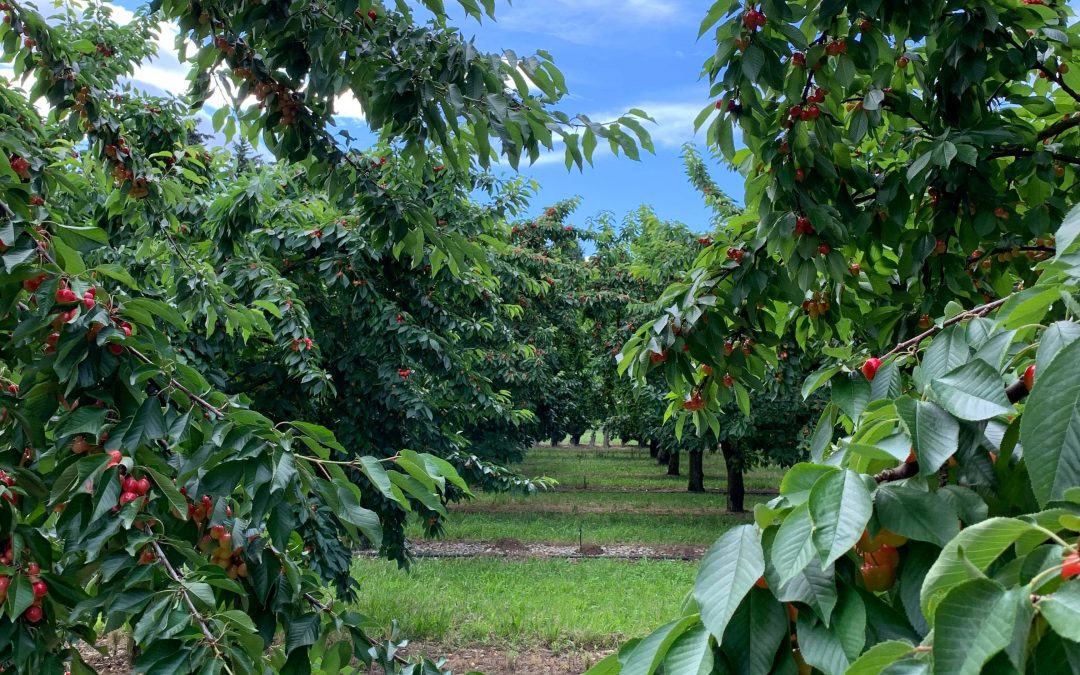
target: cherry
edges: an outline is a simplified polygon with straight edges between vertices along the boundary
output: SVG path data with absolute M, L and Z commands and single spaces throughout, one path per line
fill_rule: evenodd
M 867 589 L 873 592 L 883 592 L 889 590 L 896 583 L 895 567 L 874 565 L 870 563 L 864 563 L 860 569 L 864 583 Z
M 818 250 L 819 254 L 823 256 L 827 256 L 831 250 L 830 246 L 824 243 L 818 246 Z
M 137 485 L 137 490 L 135 490 L 138 494 L 142 495 L 146 495 L 150 489 L 151 485 L 149 480 L 145 477 L 136 481 Z
M 139 496 L 133 492 L 123 492 L 120 497 L 119 501 L 121 505 L 124 505 L 137 500 Z
M 33 593 L 36 598 L 41 598 L 45 596 L 48 592 L 48 587 L 46 583 L 42 581 L 37 581 L 32 584 Z
M 899 554 L 896 548 L 882 543 L 876 551 L 863 554 L 864 561 L 879 566 L 895 567 L 899 562 Z
M 108 452 L 109 458 L 105 468 L 110 468 L 117 465 L 121 462 L 123 458 L 122 453 L 118 450 L 112 450 Z
M 871 357 L 865 362 L 861 368 L 862 372 L 868 381 L 872 381 L 874 378 L 881 364 L 881 360 L 876 357 Z
M 6 594 L 10 585 L 10 577 L 6 575 L 0 575 L 0 599 L 7 595 Z
M 31 623 L 38 623 L 43 617 L 43 609 L 39 606 L 30 606 L 25 611 L 23 615 L 26 620 Z
M 849 272 L 854 276 L 859 276 L 861 270 L 861 266 L 857 263 L 853 263 L 849 265 Z
M 1067 580 L 1075 577 L 1080 576 L 1080 553 L 1073 552 L 1065 556 L 1062 569 L 1062 577 Z
M 758 580 L 755 582 L 755 586 L 759 588 L 767 589 L 769 587 L 767 581 L 764 576 L 760 576 Z
M 369 10 L 368 14 L 368 18 L 372 21 L 373 21 L 377 20 L 378 16 L 375 10 Z
M 722 379 L 722 383 L 724 387 L 728 388 L 732 388 L 735 382 L 733 377 L 729 374 L 725 374 Z
M 864 531 L 860 538 L 856 544 L 856 550 L 863 553 L 870 553 L 875 552 L 880 549 L 883 544 L 878 537 L 871 538 L 867 530 Z
M 1033 388 L 1035 381 L 1036 365 L 1032 363 L 1024 372 L 1023 377 L 1023 381 L 1026 389 L 1030 392 Z

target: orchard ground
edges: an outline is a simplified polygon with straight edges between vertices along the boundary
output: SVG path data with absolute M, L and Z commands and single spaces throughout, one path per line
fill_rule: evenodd
M 358 609 L 382 626 L 396 619 L 401 634 L 414 639 L 416 648 L 448 656 L 454 672 L 541 674 L 581 673 L 628 638 L 646 635 L 662 618 L 675 615 L 687 589 L 692 585 L 700 556 L 728 527 L 749 521 L 750 515 L 725 512 L 723 457 L 717 452 L 705 456 L 706 494 L 686 493 L 686 476 L 666 476 L 666 470 L 637 445 L 621 446 L 615 438 L 612 447 L 536 447 L 516 469 L 528 476 L 546 475 L 560 481 L 553 491 L 532 496 L 484 495 L 454 507 L 443 539 L 422 541 L 418 528 L 411 532 L 419 556 L 409 573 L 399 571 L 396 564 L 371 558 L 357 559 L 354 570 L 365 591 Z M 747 509 L 775 492 L 782 472 L 776 467 L 747 474 Z

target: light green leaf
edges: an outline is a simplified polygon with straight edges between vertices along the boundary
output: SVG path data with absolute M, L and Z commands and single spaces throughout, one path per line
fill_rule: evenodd
M 849 668 L 846 675 L 878 675 L 891 664 L 911 654 L 914 646 L 907 642 L 896 640 L 892 640 L 877 644 L 862 654 Z
M 823 476 L 811 490 L 809 501 L 809 514 L 814 526 L 813 538 L 823 570 L 854 546 L 863 532 L 872 512 L 871 496 L 861 476 L 853 471 L 840 471 Z
M 959 445 L 959 425 L 955 418 L 933 402 L 917 400 L 907 396 L 896 400 L 897 411 L 912 440 L 920 471 L 924 475 L 934 474 L 952 456 L 956 453 Z
M 978 675 L 987 661 L 1010 644 L 1016 610 L 1014 594 L 1021 593 L 1023 589 L 1015 588 L 1008 591 L 997 582 L 983 578 L 968 581 L 954 587 L 941 601 L 933 615 L 934 639 L 933 655 L 935 672 L 957 675 Z
M 691 615 L 669 623 L 657 629 L 648 636 L 644 638 L 627 654 L 620 656 L 621 670 L 622 675 L 652 675 L 660 665 L 674 641 L 685 633 L 691 627 L 699 624 L 699 616 Z
M 931 382 L 930 387 L 935 397 L 942 407 L 960 419 L 971 421 L 983 421 L 999 415 L 1011 414 L 1014 410 L 1005 394 L 1004 386 L 1000 374 L 984 361 L 974 360 Z
M 1020 436 L 1032 488 L 1041 505 L 1045 506 L 1049 500 L 1063 497 L 1066 489 L 1080 484 L 1080 379 L 1077 375 L 1077 366 L 1080 362 L 1080 339 L 1061 349 L 1047 368 L 1038 370 L 1036 383 L 1026 402 L 1024 414 L 1021 420 Z
M 1080 582 L 1073 581 L 1063 585 L 1054 593 L 1043 597 L 1038 603 L 1038 611 L 1045 617 L 1051 628 L 1064 638 L 1076 642 L 1080 642 Z
M 731 529 L 713 544 L 702 560 L 699 573 L 694 585 L 693 596 L 701 609 L 701 620 L 718 641 L 722 639 L 727 624 L 743 599 L 763 573 L 765 568 L 764 555 L 758 533 L 753 525 L 742 525 Z

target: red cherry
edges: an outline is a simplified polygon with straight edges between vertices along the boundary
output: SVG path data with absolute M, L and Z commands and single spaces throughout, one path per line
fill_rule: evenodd
M 19 391 L 19 386 L 13 383 L 8 385 L 7 388 L 8 393 L 14 395 L 18 395 Z
M 48 588 L 45 582 L 41 581 L 37 581 L 32 584 L 33 593 L 36 598 L 41 598 L 45 596 L 48 592 Z
M 805 179 L 805 174 L 804 170 L 800 168 L 796 170 L 795 175 L 795 180 L 798 182 L 803 182 Z
M 1029 392 L 1032 390 L 1035 382 L 1036 365 L 1032 363 L 1025 371 L 1023 375 L 1023 381 L 1026 388 Z
M 55 298 L 56 302 L 62 304 L 72 304 L 78 302 L 79 299 L 75 292 L 68 288 L 61 288 L 56 291 Z
M 868 381 L 872 381 L 874 378 L 881 364 L 881 360 L 876 357 L 871 357 L 865 362 L 861 368 L 862 372 Z
M 820 255 L 825 256 L 829 254 L 831 250 L 830 246 L 824 243 L 818 246 L 818 251 Z
M 139 495 L 132 492 L 123 492 L 120 497 L 120 504 L 123 505 L 134 501 L 138 499 Z
M 108 452 L 109 458 L 105 468 L 110 468 L 117 465 L 122 461 L 123 457 L 122 453 L 118 450 L 112 450 Z
M 39 606 L 30 606 L 24 611 L 23 617 L 30 623 L 38 623 L 43 617 L 43 609 Z
M 735 382 L 733 377 L 729 374 L 725 374 L 722 379 L 722 383 L 724 387 L 729 388 L 733 387 Z
M 375 10 L 369 10 L 368 14 L 368 18 L 373 21 L 377 20 L 378 16 Z
M 40 568 L 39 564 L 35 562 L 31 562 L 27 567 L 27 574 L 31 576 L 37 576 L 40 572 Z
M 146 495 L 150 489 L 151 485 L 150 481 L 145 477 L 136 481 L 137 485 L 137 489 L 134 491 L 141 495 Z
M 1065 579 L 1069 579 L 1075 577 L 1080 576 L 1080 553 L 1072 552 L 1065 557 L 1062 569 L 1062 577 Z
M 887 566 L 877 566 L 866 562 L 860 569 L 864 583 L 867 589 L 873 592 L 883 592 L 889 590 L 895 583 L 896 577 L 895 568 Z

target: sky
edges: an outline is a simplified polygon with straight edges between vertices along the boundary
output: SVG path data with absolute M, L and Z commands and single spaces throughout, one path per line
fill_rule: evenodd
M 567 113 L 584 113 L 597 122 L 611 120 L 631 108 L 641 108 L 657 121 L 647 125 L 655 145 L 655 155 L 643 151 L 640 162 L 612 155 L 604 143 L 597 150 L 592 168 L 566 170 L 561 149 L 530 167 L 523 166 L 520 173 L 539 182 L 541 190 L 533 202 L 535 212 L 552 202 L 577 196 L 583 200 L 576 219 L 580 224 L 605 211 L 619 219 L 643 204 L 650 204 L 661 218 L 681 221 L 697 232 L 711 230 L 708 210 L 686 179 L 680 155 L 684 142 L 704 143 L 704 130 L 695 136 L 692 121 L 708 101 L 708 83 L 700 78 L 701 65 L 715 48 L 707 37 L 698 42 L 697 33 L 706 5 L 697 0 L 514 0 L 513 4 L 497 3 L 496 20 L 478 23 L 459 14 L 454 23 L 484 51 L 514 50 L 520 57 L 540 49 L 550 52 L 565 76 L 571 95 L 559 105 Z M 133 75 L 134 86 L 153 94 L 184 94 L 188 67 L 178 61 L 173 47 L 174 31 L 163 24 L 157 59 L 144 65 Z M 353 130 L 363 127 L 362 113 L 355 101 L 339 101 L 339 126 Z M 718 165 L 713 167 L 714 179 L 734 198 L 741 199 L 742 178 Z M 118 6 L 113 18 L 125 22 L 141 3 L 136 0 L 114 0 Z

